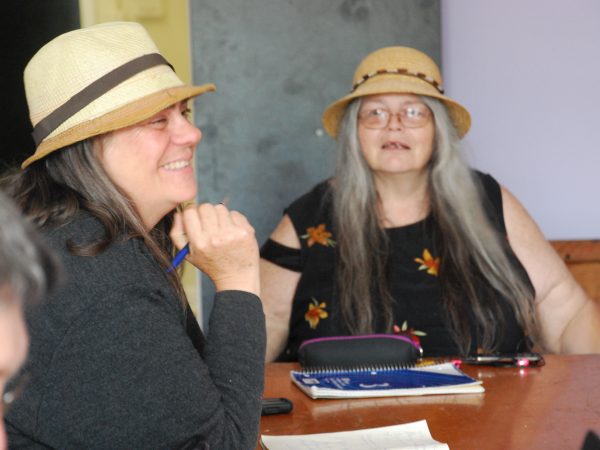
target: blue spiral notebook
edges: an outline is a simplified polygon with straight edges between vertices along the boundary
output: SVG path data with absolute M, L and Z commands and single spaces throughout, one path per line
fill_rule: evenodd
M 412 368 L 400 368 L 329 370 L 291 371 L 291 381 L 311 398 L 355 398 L 447 394 L 478 393 L 484 392 L 482 382 L 467 375 L 451 363 L 438 364 Z

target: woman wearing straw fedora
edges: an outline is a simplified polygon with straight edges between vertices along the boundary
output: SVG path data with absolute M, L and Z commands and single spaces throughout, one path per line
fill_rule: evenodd
M 197 187 L 191 161 L 202 134 L 188 119 L 187 100 L 214 89 L 214 85 L 184 86 L 140 24 L 120 22 L 103 24 L 63 34 L 41 48 L 25 68 L 25 86 L 37 149 L 18 172 L 6 175 L 1 183 L 31 220 L 38 225 L 62 259 L 67 279 L 63 287 L 27 316 L 31 339 L 30 359 L 25 369 L 31 376 L 29 386 L 8 413 L 6 421 L 11 447 L 78 448 L 254 448 L 257 437 L 263 381 L 265 339 L 264 320 L 259 294 L 258 246 L 253 231 L 244 216 L 221 205 L 189 206 L 175 213 L 177 205 L 194 199 Z M 205 339 L 188 306 L 176 271 L 169 265 L 174 252 L 189 243 L 188 260 L 211 277 L 217 291 L 210 321 L 210 332 Z
M 534 343 L 551 352 L 600 352 L 600 314 L 597 306 L 585 295 L 519 202 L 490 176 L 468 168 L 460 155 L 460 140 L 470 128 L 470 115 L 463 106 L 444 95 L 439 69 L 427 55 L 407 47 L 387 47 L 369 54 L 356 68 L 351 93 L 330 105 L 323 114 L 324 129 L 337 141 L 337 162 L 334 176 L 291 204 L 261 251 L 261 289 L 267 324 L 267 360 L 295 360 L 302 341 L 325 336 L 379 333 L 404 333 L 421 346 L 425 356 L 466 354 L 477 352 L 524 352 Z

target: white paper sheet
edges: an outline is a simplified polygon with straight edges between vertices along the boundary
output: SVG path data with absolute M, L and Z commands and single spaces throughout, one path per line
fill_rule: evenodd
M 399 425 L 343 432 L 302 435 L 274 436 L 261 435 L 261 443 L 265 449 L 272 450 L 361 450 L 449 450 L 448 445 L 434 440 L 431 435 L 426 420 Z

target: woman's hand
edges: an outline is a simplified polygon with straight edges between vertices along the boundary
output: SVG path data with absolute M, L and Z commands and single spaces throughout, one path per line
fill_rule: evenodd
M 243 290 L 259 295 L 260 291 L 259 272 L 259 252 L 254 230 L 245 217 L 237 211 L 230 211 L 222 204 L 214 205 L 206 203 L 199 205 L 188 205 L 182 213 L 176 213 L 174 223 L 170 233 L 170 238 L 178 249 L 183 248 L 188 243 L 190 251 L 186 259 L 209 277 L 214 284 L 217 292 L 225 290 Z

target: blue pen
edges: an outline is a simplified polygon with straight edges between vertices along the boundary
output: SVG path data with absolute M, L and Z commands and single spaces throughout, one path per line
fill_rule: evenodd
M 172 266 L 167 269 L 167 273 L 169 273 L 175 269 L 183 262 L 185 258 L 189 253 L 189 244 L 186 244 L 175 256 L 171 264 L 171 265 Z
M 167 269 L 167 273 L 169 273 L 175 269 L 183 262 L 185 258 L 189 253 L 189 244 L 186 244 L 175 256 L 171 264 L 171 265 L 172 266 Z M 223 201 L 219 203 L 226 206 L 229 200 L 226 196 Z

